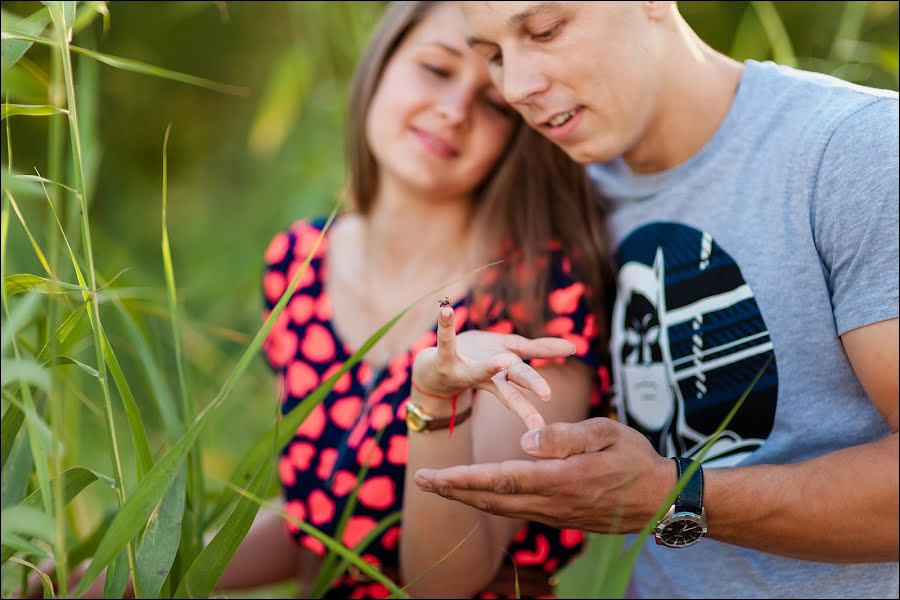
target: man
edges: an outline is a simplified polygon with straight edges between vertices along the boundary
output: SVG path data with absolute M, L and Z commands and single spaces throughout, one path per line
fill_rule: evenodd
M 415 480 L 421 488 L 492 513 L 599 532 L 636 532 L 651 520 L 693 458 L 706 458 L 655 530 L 635 569 L 631 593 L 644 597 L 898 597 L 898 94 L 865 88 L 767 63 L 737 63 L 709 48 L 686 24 L 673 2 L 463 2 L 474 48 L 488 60 L 496 86 L 527 122 L 589 168 L 600 189 L 614 202 L 610 232 L 617 251 L 619 289 L 613 314 L 611 347 L 620 422 L 604 419 L 553 425 L 523 435 L 522 448 L 540 460 L 419 471 Z M 721 437 L 712 434 L 747 389 L 753 388 Z

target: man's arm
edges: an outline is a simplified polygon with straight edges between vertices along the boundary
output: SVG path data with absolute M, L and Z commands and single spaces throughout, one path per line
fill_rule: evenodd
M 786 556 L 825 562 L 893 562 L 898 560 L 898 382 L 898 322 L 897 318 L 852 330 L 842 337 L 849 359 L 873 403 L 888 422 L 893 433 L 882 440 L 841 450 L 796 464 L 705 470 L 706 486 L 705 501 L 709 523 L 709 536 L 724 542 Z M 516 461 L 418 472 L 415 481 L 424 489 L 489 512 L 604 533 L 638 531 L 652 517 L 676 481 L 673 461 L 660 457 L 641 434 L 621 424 L 604 419 L 593 419 L 573 425 L 555 424 L 544 428 L 536 439 L 524 435 L 522 446 L 546 460 L 532 462 Z
M 802 559 L 831 562 L 893 562 L 898 560 L 898 417 L 898 319 L 892 319 L 847 332 L 842 339 L 853 368 L 873 403 L 891 427 L 892 435 L 873 443 L 848 448 L 797 464 L 709 470 L 705 472 L 707 489 L 706 504 L 711 537 L 729 543 Z

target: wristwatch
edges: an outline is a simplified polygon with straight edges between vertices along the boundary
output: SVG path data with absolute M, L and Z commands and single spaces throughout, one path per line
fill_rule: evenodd
M 697 543 L 707 532 L 707 521 L 703 504 L 703 472 L 702 467 L 698 467 L 667 512 L 654 529 L 654 533 L 657 544 L 673 548 L 683 548 Z M 693 461 L 689 459 L 674 456 L 677 472 L 677 478 L 681 479 L 683 474 Z
M 448 428 L 451 421 L 451 417 L 445 417 L 437 418 L 431 415 L 410 400 L 406 401 L 406 422 L 409 430 L 415 432 L 430 431 Z M 470 404 L 467 408 L 456 415 L 454 424 L 458 425 L 468 419 L 472 412 L 472 405 Z

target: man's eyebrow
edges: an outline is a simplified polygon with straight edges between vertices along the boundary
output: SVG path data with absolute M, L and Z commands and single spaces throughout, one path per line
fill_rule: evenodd
M 559 8 L 559 2 L 555 1 L 546 1 L 535 5 L 518 13 L 511 15 L 507 20 L 508 27 L 515 28 L 519 26 L 528 19 L 533 16 L 553 11 Z
M 517 28 L 524 22 L 533 16 L 553 11 L 559 8 L 559 1 L 545 1 L 530 7 L 518 13 L 511 15 L 507 20 L 507 26 L 511 29 Z M 495 43 L 480 37 L 472 35 L 467 37 L 467 43 L 469 47 L 473 47 L 477 45 L 496 45 Z

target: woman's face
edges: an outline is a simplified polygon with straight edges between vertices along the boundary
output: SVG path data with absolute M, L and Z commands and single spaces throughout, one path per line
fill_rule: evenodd
M 432 9 L 423 21 L 411 31 L 389 60 L 369 107 L 366 131 L 367 141 L 378 164 L 381 178 L 394 178 L 401 184 L 439 198 L 467 195 L 489 174 L 507 143 L 515 122 L 511 111 L 493 86 L 484 60 L 467 46 L 466 38 L 467 29 L 461 10 L 455 3 L 443 3 Z

